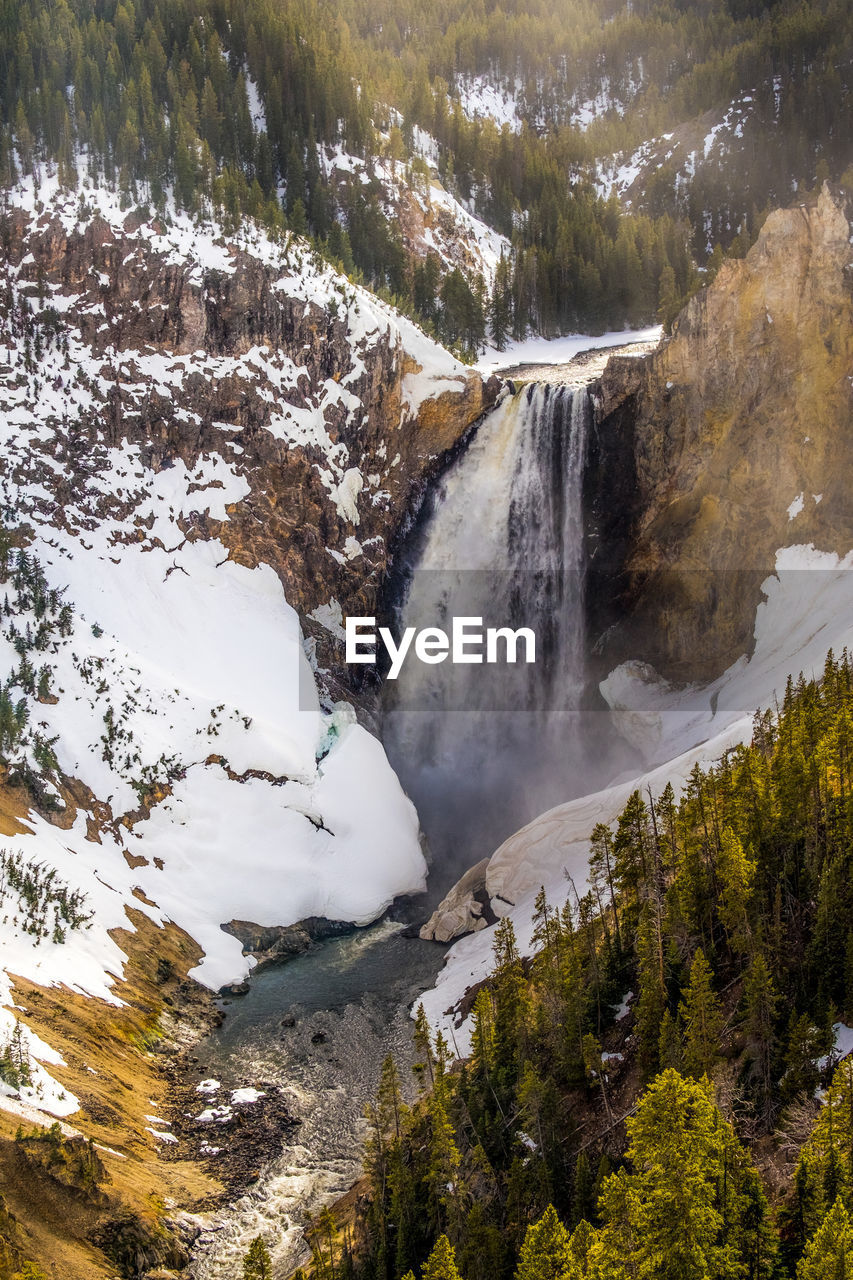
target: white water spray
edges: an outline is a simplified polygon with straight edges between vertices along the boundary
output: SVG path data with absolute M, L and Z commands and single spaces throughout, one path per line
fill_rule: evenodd
M 504 399 L 483 422 L 470 446 L 444 477 L 401 613 L 404 625 L 448 627 L 453 616 L 482 616 L 487 626 L 532 627 L 537 636 L 537 662 L 528 667 L 407 664 L 393 690 L 389 684 L 384 738 L 393 764 L 418 807 L 437 862 L 450 861 L 461 871 L 538 812 L 578 792 L 578 710 L 584 683 L 584 525 L 582 503 L 583 474 L 591 405 L 587 391 L 535 383 Z

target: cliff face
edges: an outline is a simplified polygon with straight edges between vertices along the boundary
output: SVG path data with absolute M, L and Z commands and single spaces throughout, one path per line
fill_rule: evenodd
M 227 507 L 228 519 L 215 519 L 203 505 L 178 522 L 186 539 L 221 538 L 233 560 L 248 567 L 269 563 L 303 619 L 319 608 L 327 625 L 307 624 L 333 650 L 339 614 L 375 612 L 394 543 L 432 473 L 497 394 L 497 381 L 486 385 L 382 304 L 328 271 L 294 241 L 273 257 L 271 247 L 198 236 L 133 215 L 104 217 L 81 205 L 77 211 L 13 209 L 3 220 L 2 257 L 18 297 L 29 298 L 43 330 L 52 308 L 73 356 L 68 379 L 54 383 L 53 452 L 74 465 L 43 468 L 40 518 L 67 526 L 73 506 L 92 505 L 87 490 L 100 450 L 126 442 L 139 447 L 142 465 L 157 474 L 181 461 L 192 472 L 202 457 L 219 457 L 246 482 L 249 492 Z M 91 396 L 84 410 L 70 393 L 82 377 Z M 115 494 L 103 493 L 103 509 L 115 502 Z
M 853 512 L 848 495 L 853 466 L 853 296 L 851 230 L 844 200 L 825 187 L 815 202 L 772 214 L 745 260 L 726 262 L 711 286 L 696 296 L 679 317 L 670 340 L 657 352 L 641 360 L 612 359 L 595 389 L 596 423 L 587 484 L 593 550 L 589 623 L 604 670 L 629 657 L 642 658 L 676 681 L 711 678 L 750 648 L 760 584 L 773 571 L 777 548 L 802 543 L 845 554 L 853 545 Z

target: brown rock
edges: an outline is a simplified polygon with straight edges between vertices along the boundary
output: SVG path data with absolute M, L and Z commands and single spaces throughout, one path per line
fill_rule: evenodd
M 750 648 L 761 583 L 774 569 L 777 548 L 812 541 L 819 549 L 846 553 L 853 545 L 853 512 L 847 491 L 853 467 L 853 394 L 853 304 L 849 215 L 844 198 L 825 187 L 811 203 L 771 214 L 746 260 L 726 262 L 711 286 L 694 297 L 677 320 L 672 337 L 656 353 L 641 360 L 612 359 L 596 387 L 597 431 L 588 478 L 588 496 L 597 543 L 591 587 L 591 623 L 605 669 L 628 657 L 645 659 L 673 680 L 713 677 Z M 789 520 L 789 505 L 802 493 L 803 512 Z

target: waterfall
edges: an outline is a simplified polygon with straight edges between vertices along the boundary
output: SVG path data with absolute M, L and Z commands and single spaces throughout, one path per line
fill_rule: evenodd
M 407 663 L 396 683 L 387 682 L 384 737 L 390 758 L 418 808 L 435 860 L 461 869 L 493 850 L 496 844 L 537 813 L 580 792 L 579 706 L 584 685 L 584 527 L 582 505 L 583 468 L 592 408 L 587 391 L 560 385 L 532 384 L 505 398 L 483 421 L 471 444 L 445 475 L 416 547 L 400 619 L 404 626 L 449 626 L 452 616 L 483 617 L 484 626 L 531 627 L 537 636 L 536 664 L 428 666 L 416 661 Z

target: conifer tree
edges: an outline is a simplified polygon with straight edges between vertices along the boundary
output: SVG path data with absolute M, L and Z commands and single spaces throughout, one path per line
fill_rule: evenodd
M 730 827 L 723 828 L 717 866 L 720 886 L 719 915 L 728 937 L 729 942 L 736 954 L 743 955 L 749 951 L 751 940 L 750 936 L 749 909 L 756 867 L 754 862 Z
M 773 1063 L 776 1046 L 775 1023 L 778 1001 L 767 962 L 763 954 L 759 952 L 754 957 L 746 978 L 744 994 L 745 1009 L 744 1026 L 749 1051 L 753 1061 L 752 1074 L 757 1087 L 759 1111 L 767 1115 L 771 1104 L 773 1084 Z
M 682 1039 L 678 1025 L 668 1008 L 664 1012 L 660 1026 L 658 1053 L 661 1070 L 672 1068 L 680 1071 L 683 1063 L 683 1048 Z
M 680 1010 L 685 1029 L 684 1061 L 686 1071 L 696 1078 L 710 1074 L 717 1059 L 722 1025 L 719 1002 L 712 985 L 713 975 L 701 947 L 694 955 L 689 981 Z
M 839 1196 L 812 1239 L 807 1243 L 804 1255 L 797 1266 L 797 1280 L 853 1280 L 853 1224 L 843 1201 Z
M 806 1234 L 811 1234 L 838 1197 L 842 1198 L 848 1210 L 853 1210 L 853 1062 L 848 1058 L 839 1065 L 815 1123 L 813 1132 L 800 1153 L 797 1170 L 803 1204 L 808 1206 L 804 1214 L 804 1227 Z
M 645 1079 L 650 1078 L 658 1068 L 662 1019 L 666 1005 L 666 995 L 661 968 L 657 934 L 655 926 L 653 909 L 647 903 L 643 908 L 637 933 L 638 974 L 639 990 L 636 1007 L 637 1013 L 637 1031 L 641 1063 Z
M 668 1069 L 653 1081 L 642 1098 L 635 1115 L 628 1120 L 630 1171 L 625 1169 L 612 1176 L 603 1187 L 599 1208 L 605 1223 L 589 1250 L 589 1275 L 596 1280 L 619 1280 L 623 1277 L 654 1276 L 656 1280 L 707 1280 L 710 1276 L 748 1275 L 770 1277 L 774 1261 L 767 1231 L 767 1208 L 744 1150 L 714 1104 L 707 1083 L 691 1081 Z M 753 1237 L 763 1240 L 762 1253 L 755 1253 Z
M 447 1236 L 443 1234 L 438 1239 L 422 1271 L 422 1280 L 461 1280 L 457 1266 L 454 1250 Z
M 272 1267 L 270 1255 L 262 1237 L 258 1235 L 252 1242 L 244 1258 L 243 1265 L 243 1280 L 272 1280 Z
M 529 1227 L 525 1236 L 516 1273 L 516 1280 L 572 1280 L 577 1273 L 571 1251 L 569 1234 L 559 1219 L 553 1206 L 549 1204 L 541 1218 Z
M 573 1225 L 577 1226 L 581 1221 L 593 1219 L 595 1205 L 594 1180 L 587 1153 L 582 1150 L 578 1155 L 575 1165 L 571 1220 Z

